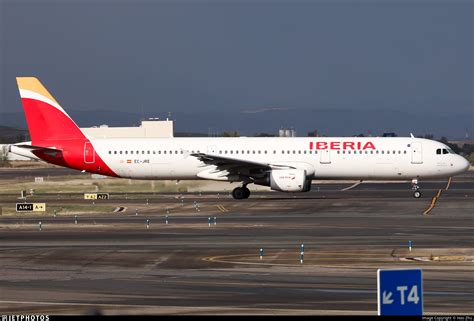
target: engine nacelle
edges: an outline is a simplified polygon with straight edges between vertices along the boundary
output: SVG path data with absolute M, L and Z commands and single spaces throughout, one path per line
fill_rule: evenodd
M 308 192 L 311 188 L 311 179 L 307 177 L 305 170 L 297 169 L 292 169 L 290 170 L 272 170 L 265 179 L 257 180 L 254 182 L 255 184 L 269 186 L 273 190 L 285 192 Z

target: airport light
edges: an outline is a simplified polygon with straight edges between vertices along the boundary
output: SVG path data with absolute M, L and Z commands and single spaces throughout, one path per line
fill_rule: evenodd
M 410 239 L 408 243 L 409 247 L 409 248 L 410 253 L 412 251 L 412 247 L 413 243 Z
M 300 249 L 300 263 L 302 264 L 304 260 L 304 244 L 301 244 Z
M 260 260 L 264 259 L 263 258 L 264 252 L 263 248 L 260 248 L 259 253 Z
M 39 231 L 42 231 L 42 223 L 40 220 L 38 226 L 39 227 Z
M 78 219 L 76 214 L 75 217 L 75 224 L 78 224 Z
M 168 224 L 168 215 L 166 215 L 165 219 L 165 223 Z
M 148 218 L 146 221 L 146 227 L 148 230 L 150 225 L 150 221 Z
M 214 217 L 214 224 L 215 226 L 217 222 L 217 218 L 215 217 Z

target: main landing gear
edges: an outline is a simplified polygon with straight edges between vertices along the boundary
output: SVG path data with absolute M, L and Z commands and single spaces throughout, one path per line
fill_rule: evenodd
M 418 180 L 416 179 L 412 179 L 412 183 L 413 197 L 415 198 L 419 198 L 423 195 L 422 194 L 420 190 L 420 187 L 418 185 Z
M 250 191 L 246 186 L 246 185 L 241 186 L 243 187 L 239 187 L 235 188 L 232 192 L 232 195 L 234 199 L 247 199 L 250 195 Z

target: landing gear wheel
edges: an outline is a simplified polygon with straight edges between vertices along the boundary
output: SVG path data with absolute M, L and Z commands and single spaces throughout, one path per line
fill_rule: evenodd
M 242 187 L 242 188 L 244 191 L 244 197 L 245 199 L 249 198 L 250 194 L 250 190 L 246 187 Z
M 240 187 L 236 187 L 232 192 L 232 195 L 234 199 L 244 199 L 246 195 L 244 188 Z
M 420 198 L 422 194 L 421 195 L 421 191 L 417 190 L 416 189 L 413 193 L 413 197 L 416 198 Z

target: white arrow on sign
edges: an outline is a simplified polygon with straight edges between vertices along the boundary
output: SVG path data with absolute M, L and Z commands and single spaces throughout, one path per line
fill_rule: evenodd
M 388 295 L 385 290 L 383 293 L 383 299 L 382 303 L 385 304 L 391 304 L 395 301 L 391 299 L 390 299 L 392 295 L 392 292 L 388 292 Z

